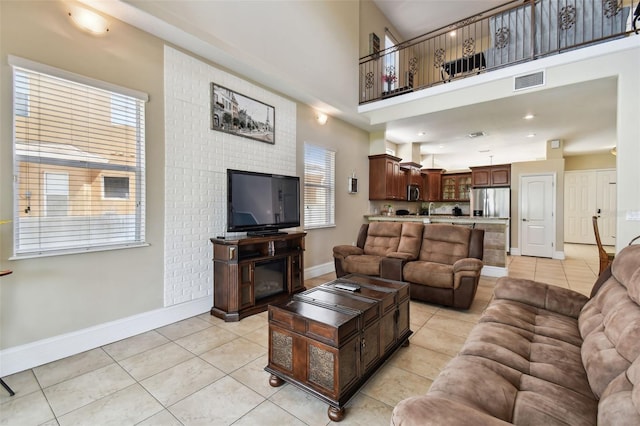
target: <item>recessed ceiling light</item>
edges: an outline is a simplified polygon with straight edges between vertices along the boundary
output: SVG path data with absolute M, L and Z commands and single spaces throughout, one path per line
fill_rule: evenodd
M 486 153 L 490 152 L 490 149 L 483 149 L 485 150 L 480 150 L 477 152 L 482 153 Z
M 425 136 L 426 134 L 426 132 L 425 131 L 421 131 L 417 134 L 420 136 Z
M 534 133 L 530 133 L 526 136 L 529 138 L 532 138 L 536 136 L 536 134 Z
M 442 149 L 443 147 L 444 149 L 444 145 L 439 145 L 438 148 Z
M 528 113 L 530 114 L 526 114 L 523 118 L 523 119 L 528 120 L 530 120 L 534 118 L 535 116 L 534 114 Z

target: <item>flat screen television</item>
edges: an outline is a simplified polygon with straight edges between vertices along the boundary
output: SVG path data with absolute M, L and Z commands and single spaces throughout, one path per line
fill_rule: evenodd
M 245 232 L 249 235 L 261 235 L 278 233 L 280 229 L 300 226 L 300 190 L 299 177 L 237 170 L 227 169 L 227 232 Z

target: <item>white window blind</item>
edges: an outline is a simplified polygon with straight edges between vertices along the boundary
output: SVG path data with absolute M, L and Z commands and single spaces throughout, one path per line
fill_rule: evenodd
M 322 147 L 309 144 L 305 144 L 304 152 L 305 162 L 304 187 L 304 225 L 305 229 L 335 226 L 335 152 Z
M 115 86 L 102 82 L 95 84 L 88 78 L 64 78 L 72 75 L 63 71 L 50 73 L 51 68 L 44 65 L 29 68 L 15 64 L 20 60 L 9 58 L 13 68 L 14 118 L 14 249 L 15 257 L 49 255 L 143 245 L 145 240 L 145 99 L 124 88 L 122 92 L 110 90 Z

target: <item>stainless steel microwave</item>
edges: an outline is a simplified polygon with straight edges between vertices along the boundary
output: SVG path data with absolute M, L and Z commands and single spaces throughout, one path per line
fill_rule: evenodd
M 407 200 L 410 201 L 416 201 L 420 200 L 420 189 L 419 185 L 413 184 L 411 184 L 407 186 Z

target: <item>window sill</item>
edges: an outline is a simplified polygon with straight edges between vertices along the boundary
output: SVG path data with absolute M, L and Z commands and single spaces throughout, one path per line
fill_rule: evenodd
M 59 250 L 43 252 L 32 252 L 12 255 L 8 260 L 12 261 L 55 256 L 72 255 L 87 253 L 135 248 L 146 247 L 150 246 L 150 244 L 145 242 L 143 243 L 115 245 L 100 247 L 80 248 L 76 248 L 64 250 Z

